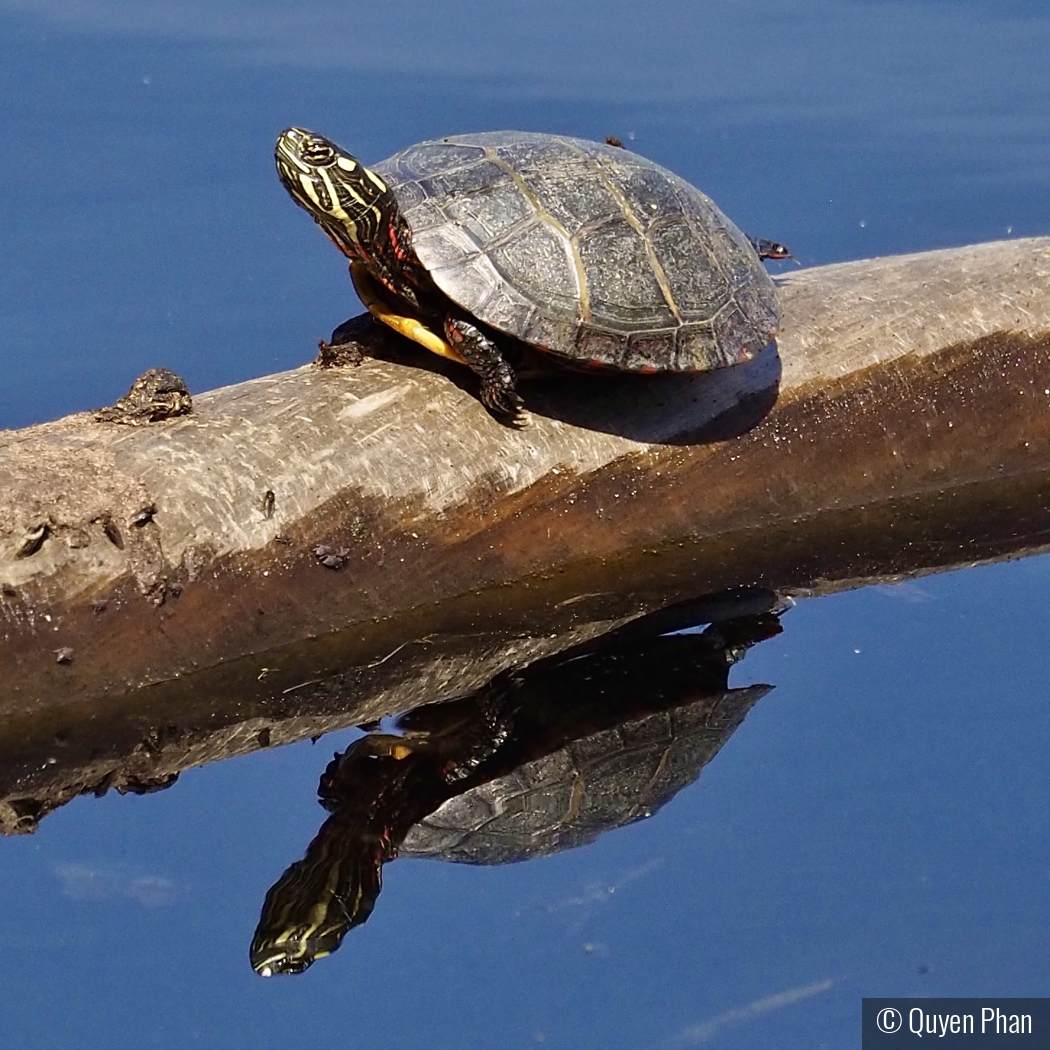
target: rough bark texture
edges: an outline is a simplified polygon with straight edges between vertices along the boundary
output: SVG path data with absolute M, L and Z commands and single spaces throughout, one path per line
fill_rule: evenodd
M 1050 238 L 1006 242 L 800 271 L 779 280 L 784 319 L 778 352 L 712 375 L 602 378 L 578 376 L 522 383 L 534 426 L 518 433 L 495 422 L 471 395 L 472 375 L 417 353 L 384 331 L 364 331 L 375 360 L 340 370 L 310 366 L 196 396 L 192 415 L 137 428 L 96 422 L 87 413 L 0 436 L 0 725 L 4 726 L 0 786 L 10 799 L 78 733 L 84 756 L 138 752 L 147 757 L 126 783 L 155 779 L 158 734 L 174 741 L 191 724 L 230 736 L 220 751 L 317 732 L 328 716 L 342 725 L 462 692 L 509 664 L 525 662 L 663 604 L 749 582 L 797 594 L 993 558 L 1050 544 Z M 89 744 L 88 724 L 111 726 L 106 742 Z M 194 760 L 213 758 L 213 739 Z

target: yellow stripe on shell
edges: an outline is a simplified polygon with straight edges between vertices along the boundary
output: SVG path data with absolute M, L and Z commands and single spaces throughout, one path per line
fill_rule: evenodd
M 363 263 L 353 262 L 350 267 L 351 276 L 356 290 L 363 303 L 374 317 L 404 336 L 416 342 L 435 354 L 466 365 L 467 360 L 447 342 L 416 319 L 394 313 L 379 298 L 372 278 Z

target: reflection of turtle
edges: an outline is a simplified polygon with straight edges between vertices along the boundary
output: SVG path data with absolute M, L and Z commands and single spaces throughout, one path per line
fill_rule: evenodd
M 517 672 L 504 674 L 470 697 L 415 709 L 397 721 L 403 734 L 369 733 L 335 758 L 322 777 L 318 795 L 331 814 L 301 860 L 291 866 L 268 893 L 250 952 L 253 967 L 261 974 L 300 972 L 338 947 L 346 931 L 368 919 L 381 888 L 381 865 L 400 853 L 480 863 L 516 861 L 584 844 L 605 831 L 653 813 L 700 772 L 768 687 L 727 690 L 729 668 L 753 644 L 780 631 L 776 617 L 769 614 L 719 624 L 700 634 L 665 636 L 613 647 L 581 647 Z
M 495 413 L 524 422 L 511 361 L 524 345 L 578 365 L 635 372 L 704 371 L 746 360 L 772 341 L 779 320 L 776 293 L 759 257 L 785 258 L 788 250 L 770 241 L 749 241 L 703 193 L 665 169 L 622 148 L 551 135 L 501 132 L 460 136 L 415 145 L 369 170 L 325 137 L 290 127 L 277 140 L 275 162 L 285 187 L 351 261 L 351 274 L 361 298 L 375 317 L 437 353 L 468 365 L 481 377 L 480 400 Z
M 587 844 L 608 830 L 650 816 L 693 780 L 744 718 L 750 706 L 769 690 L 766 686 L 717 693 L 670 709 L 644 713 L 616 726 L 596 732 L 450 799 L 410 829 L 398 850 L 401 857 L 427 857 L 478 864 L 498 864 L 524 860 Z

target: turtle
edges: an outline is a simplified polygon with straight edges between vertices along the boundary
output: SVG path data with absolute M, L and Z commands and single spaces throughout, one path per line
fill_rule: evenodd
M 318 798 L 330 814 L 300 860 L 292 864 L 268 892 L 249 953 L 253 969 L 262 976 L 303 972 L 316 960 L 337 951 L 347 931 L 368 921 L 382 889 L 381 868 L 399 855 L 480 864 L 507 864 L 583 845 L 608 831 L 650 815 L 693 780 L 771 686 L 728 689 L 729 670 L 754 645 L 781 632 L 776 612 L 715 623 L 702 633 L 634 639 L 593 640 L 524 668 L 506 670 L 471 695 L 406 711 L 394 724 L 397 734 L 375 727 L 330 762 L 319 783 Z
M 746 361 L 773 341 L 780 320 L 776 289 L 760 258 L 791 258 L 783 244 L 748 238 L 699 190 L 665 168 L 622 147 L 550 134 L 505 131 L 460 135 L 418 143 L 369 168 L 324 136 L 293 126 L 279 134 L 275 151 L 277 170 L 286 189 L 350 261 L 351 279 L 372 316 L 438 354 L 469 366 L 480 378 L 480 400 L 496 417 L 521 426 L 529 419 L 516 388 L 516 370 L 538 355 L 569 367 L 641 373 L 703 372 Z

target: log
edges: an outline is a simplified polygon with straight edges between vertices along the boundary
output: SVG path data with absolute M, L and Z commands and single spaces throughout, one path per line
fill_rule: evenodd
M 777 347 L 744 365 L 703 376 L 560 377 L 521 384 L 534 424 L 521 432 L 501 426 L 473 398 L 471 374 L 415 350 L 387 331 L 361 324 L 360 339 L 372 357 L 359 367 L 322 369 L 312 365 L 198 395 L 191 415 L 135 428 L 97 420 L 88 412 L 0 436 L 0 719 L 13 786 L 37 760 L 91 725 L 112 727 L 86 749 L 139 747 L 170 726 L 206 725 L 208 733 L 261 718 L 244 747 L 272 723 L 307 719 L 282 739 L 315 732 L 328 711 L 342 725 L 469 691 L 505 667 L 539 658 L 662 606 L 745 584 L 804 595 L 1042 549 L 1050 542 L 1050 351 L 1050 237 L 819 267 L 779 278 L 783 323 Z

